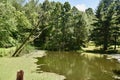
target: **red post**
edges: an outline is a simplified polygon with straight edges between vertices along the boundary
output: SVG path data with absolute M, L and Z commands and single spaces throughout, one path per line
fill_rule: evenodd
M 16 80 L 24 80 L 24 72 L 25 71 L 21 70 L 17 72 L 17 76 Z

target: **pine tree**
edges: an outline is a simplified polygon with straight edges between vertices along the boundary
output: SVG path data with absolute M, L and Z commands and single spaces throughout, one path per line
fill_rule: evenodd
M 92 33 L 92 38 L 94 42 L 95 40 L 96 45 L 102 45 L 103 46 L 103 50 L 106 51 L 111 44 L 111 41 L 113 37 L 111 37 L 114 33 L 114 32 L 116 29 L 111 25 L 111 21 L 113 20 L 112 16 L 115 14 L 114 9 L 118 6 L 114 5 L 116 4 L 115 1 L 117 0 L 102 0 L 100 3 L 96 12 L 96 17 L 97 17 L 96 21 L 93 25 L 95 26 Z M 117 42 L 113 43 L 116 44 L 116 43 Z

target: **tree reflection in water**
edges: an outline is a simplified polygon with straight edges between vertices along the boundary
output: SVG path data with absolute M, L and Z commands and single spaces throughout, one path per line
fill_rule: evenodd
M 37 58 L 38 60 L 37 65 L 39 65 L 37 69 L 37 71 L 51 72 L 56 73 L 62 75 L 64 75 L 67 79 L 68 80 L 113 80 L 112 75 L 113 77 L 113 73 L 112 70 L 116 69 L 120 69 L 120 64 L 114 61 L 110 60 L 106 60 L 105 58 L 101 57 L 91 57 L 83 55 L 79 54 L 81 53 L 73 52 L 49 52 L 46 54 L 48 55 L 41 58 Z

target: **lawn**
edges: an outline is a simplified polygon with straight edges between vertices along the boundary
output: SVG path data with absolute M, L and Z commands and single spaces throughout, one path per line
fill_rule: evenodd
M 36 72 L 37 66 L 35 63 L 37 60 L 33 57 L 41 57 L 46 53 L 43 51 L 38 51 L 34 52 L 30 54 L 25 55 L 21 57 L 13 57 L 15 58 L 7 57 L 1 57 L 0 60 L 0 80 L 16 80 L 16 74 L 18 70 L 24 70 L 24 80 L 63 80 L 65 77 L 64 76 L 53 73 L 46 72 L 38 73 Z

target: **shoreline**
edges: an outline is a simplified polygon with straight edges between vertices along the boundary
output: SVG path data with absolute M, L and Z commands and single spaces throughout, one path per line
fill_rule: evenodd
M 118 61 L 120 64 L 120 54 L 106 54 L 111 57 L 107 58 L 110 59 L 114 59 Z
M 47 72 L 37 73 L 37 66 L 39 65 L 35 64 L 37 61 L 38 60 L 34 58 L 37 57 L 41 57 L 46 55 L 45 52 L 46 51 L 38 50 L 36 51 L 34 51 L 29 54 L 26 54 L 20 57 L 0 57 L 0 72 L 1 70 L 0 75 L 0 80 L 16 80 L 16 74 L 18 70 L 23 70 L 25 74 L 24 77 L 25 80 L 63 80 L 66 78 L 62 75 L 61 75 L 54 73 Z

